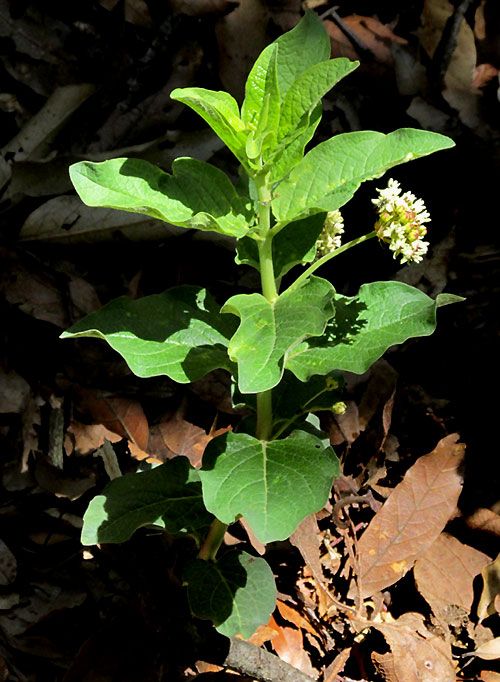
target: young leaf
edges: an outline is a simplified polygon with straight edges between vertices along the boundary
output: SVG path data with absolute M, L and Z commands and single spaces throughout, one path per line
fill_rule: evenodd
M 192 468 L 187 457 L 177 457 L 164 464 L 142 473 L 128 474 L 109 483 L 102 494 L 95 497 L 91 502 L 84 516 L 82 539 L 83 545 L 92 545 L 100 543 L 117 543 L 127 541 L 139 527 L 150 524 L 160 525 L 173 535 L 180 532 L 196 532 L 208 528 L 213 518 L 206 510 L 203 503 L 199 475 L 198 471 Z
M 187 564 L 183 573 L 183 579 L 188 585 L 188 599 L 193 614 L 199 618 L 211 620 L 221 634 L 231 637 L 239 634 L 244 638 L 249 638 L 259 626 L 267 623 L 276 603 L 276 589 L 272 570 L 264 559 L 254 557 L 238 550 L 232 550 L 224 555 L 215 563 L 196 559 Z
M 278 141 L 284 140 L 299 124 L 304 116 L 310 116 L 324 95 L 333 88 L 335 84 L 359 66 L 359 62 L 353 62 L 344 58 L 338 58 L 333 60 L 329 60 L 315 64 L 302 73 L 291 86 L 282 104 L 279 122 Z
M 316 255 L 316 242 L 323 228 L 327 213 L 318 213 L 288 224 L 285 229 L 278 232 L 272 243 L 274 270 L 276 278 L 281 277 L 297 264 L 311 263 Z M 259 270 L 259 257 L 257 244 L 255 240 L 249 237 L 244 237 L 238 240 L 236 249 L 237 254 L 235 259 L 236 263 L 249 265 Z
M 316 146 L 294 167 L 288 178 L 279 184 L 274 193 L 276 198 L 272 201 L 272 210 L 278 222 L 290 221 L 317 212 L 334 210 L 345 204 L 353 195 L 363 181 L 379 177 L 394 166 L 454 146 L 454 141 L 440 134 L 414 129 L 401 129 L 386 135 L 373 131 L 362 131 L 340 134 Z
M 172 164 L 172 176 L 144 160 L 118 158 L 98 163 L 83 161 L 70 166 L 70 177 L 82 201 L 88 205 L 114 208 L 148 215 L 181 227 L 209 230 L 237 237 L 243 236 L 248 230 L 250 212 L 228 178 L 222 171 L 207 163 L 186 157 L 176 159 Z
M 410 338 L 430 335 L 435 331 L 437 302 L 419 290 L 404 283 L 392 281 L 362 285 L 357 296 L 351 297 L 336 295 L 334 300 L 336 312 L 335 318 L 327 325 L 325 335 L 320 339 L 309 339 L 293 350 L 287 357 L 286 366 L 302 381 L 307 381 L 309 377 L 315 374 L 326 374 L 333 370 L 345 370 L 360 374 L 364 373 L 390 346 L 402 343 Z
M 232 523 L 238 515 L 244 516 L 259 540 L 263 543 L 287 538 L 306 516 L 321 509 L 327 500 L 333 480 L 339 473 L 339 463 L 332 449 L 324 446 L 318 438 L 302 431 L 295 431 L 286 439 L 264 442 L 246 434 L 227 433 L 211 441 L 204 453 L 203 466 L 199 473 L 202 481 L 204 499 L 207 509 L 225 523 Z
M 202 88 L 193 87 L 191 88 L 177 88 L 172 91 L 171 98 L 185 104 L 195 111 L 207 123 L 238 159 L 248 170 L 245 148 L 247 133 L 246 127 L 240 117 L 238 103 L 229 93 L 222 91 L 214 91 Z
M 264 50 L 255 63 L 247 79 L 245 94 L 245 100 L 242 107 L 242 120 L 246 123 L 256 124 L 263 108 L 264 96 L 264 81 L 274 50 L 278 45 L 277 58 L 277 80 L 280 97 L 282 102 L 298 76 L 310 67 L 329 58 L 331 49 L 330 41 L 322 22 L 313 11 L 309 9 L 295 28 L 281 36 Z
M 238 363 L 238 383 L 241 393 L 257 393 L 274 387 L 281 379 L 286 355 L 306 337 L 322 335 L 328 320 L 335 314 L 332 302 L 334 290 L 329 281 L 312 276 L 291 294 L 284 293 L 271 304 L 262 294 L 237 295 L 230 298 L 220 310 L 239 316 L 241 320 L 239 328 L 231 339 L 228 350 L 230 358 Z
M 87 316 L 62 334 L 60 338 L 95 337 L 103 339 L 124 358 L 132 371 L 139 377 L 166 375 L 180 383 L 186 383 L 197 380 L 213 369 L 225 368 L 231 371 L 231 364 L 227 355 L 227 345 L 236 325 L 231 317 L 219 315 L 219 307 L 212 297 L 202 288 L 194 286 L 179 286 L 158 294 L 133 301 L 123 296 L 112 301 L 99 310 Z
M 277 79 L 277 47 L 274 46 L 266 72 L 262 74 L 262 83 L 263 93 L 262 108 L 255 116 L 252 122 L 253 129 L 248 138 L 246 148 L 246 152 L 249 159 L 255 159 L 263 155 L 264 151 L 275 146 L 280 116 L 280 96 Z

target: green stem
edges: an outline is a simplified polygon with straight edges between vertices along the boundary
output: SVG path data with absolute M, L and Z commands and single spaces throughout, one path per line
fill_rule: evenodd
M 260 440 L 270 440 L 272 429 L 272 389 L 256 394 L 257 404 L 257 416 L 256 437 Z
M 286 292 L 289 292 L 295 289 L 317 269 L 333 258 L 353 247 L 377 236 L 377 233 L 374 231 L 358 238 L 354 239 L 322 257 L 311 265 L 289 286 Z
M 215 560 L 216 555 L 219 548 L 223 541 L 224 535 L 228 526 L 215 518 L 211 525 L 208 533 L 198 554 L 198 559 L 209 560 Z

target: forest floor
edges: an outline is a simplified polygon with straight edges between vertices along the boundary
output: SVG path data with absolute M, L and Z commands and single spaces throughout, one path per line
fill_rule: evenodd
M 61 341 L 58 336 L 73 323 L 118 295 L 141 297 L 181 283 L 206 285 L 220 301 L 258 287 L 255 271 L 235 266 L 233 244 L 208 233 L 201 235 L 133 214 L 85 207 L 72 190 L 67 170 L 73 161 L 135 155 L 169 169 L 176 156 L 192 156 L 213 163 L 236 178 L 236 163 L 199 119 L 168 97 L 173 88 L 193 85 L 230 91 L 240 101 L 248 69 L 264 46 L 297 23 L 302 10 L 297 0 L 172 0 L 0 1 L 0 249 L 1 267 L 0 442 L 2 457 L 0 521 L 0 682 L 144 682 L 163 680 L 238 678 L 210 663 L 203 637 L 208 625 L 191 620 L 175 567 L 189 548 L 147 528 L 122 545 L 81 547 L 80 532 L 86 506 L 108 481 L 102 447 L 105 439 L 113 442 L 122 473 L 134 472 L 141 462 L 161 462 L 184 454 L 197 466 L 214 431 L 236 424 L 240 416 L 231 407 L 229 378 L 222 370 L 184 387 L 164 377 L 140 381 L 105 344 L 96 340 Z M 280 597 L 274 616 L 250 639 L 310 677 L 328 682 L 452 682 L 456 679 L 500 681 L 500 559 L 500 470 L 498 463 L 497 351 L 500 259 L 498 237 L 500 12 L 495 1 L 412 0 L 407 2 L 308 2 L 323 18 L 332 40 L 332 55 L 361 60 L 360 68 L 327 96 L 316 142 L 340 132 L 418 127 L 450 135 L 457 147 L 396 169 L 393 176 L 424 201 L 431 215 L 429 254 L 421 264 L 402 267 L 373 243 L 321 271 L 342 294 L 353 295 L 363 282 L 393 278 L 416 286 L 434 298 L 445 290 L 467 300 L 439 311 L 437 333 L 391 350 L 363 376 L 346 375 L 345 415 L 319 415 L 343 466 L 329 505 L 300 525 L 290 541 L 261 546 L 238 524 L 231 526 L 226 543 L 246 543 L 252 552 L 265 553 L 276 577 Z M 381 539 L 382 528 L 402 577 L 390 583 L 381 576 L 368 601 L 359 566 Z M 346 233 L 358 237 L 373 221 L 374 181 L 363 187 L 344 211 Z

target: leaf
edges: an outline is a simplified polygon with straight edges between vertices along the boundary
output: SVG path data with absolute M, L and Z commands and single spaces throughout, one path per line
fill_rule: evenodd
M 194 286 L 181 286 L 133 301 L 124 296 L 115 299 L 96 312 L 89 315 L 62 334 L 61 338 L 95 337 L 103 339 L 124 358 L 130 368 L 137 376 L 144 377 L 167 375 L 181 384 L 197 380 L 213 369 L 222 368 L 231 369 L 226 349 L 235 326 L 232 318 L 218 315 L 218 306 L 213 299 L 204 289 Z
M 188 597 L 191 609 L 195 616 L 212 621 L 219 633 L 231 637 L 239 634 L 244 638 L 250 638 L 259 626 L 267 623 L 276 603 L 276 589 L 272 570 L 264 559 L 254 557 L 245 552 L 233 550 L 224 555 L 215 563 L 197 559 L 188 563 L 183 573 L 183 578 L 188 584 Z
M 263 107 L 264 97 L 264 81 L 273 53 L 277 46 L 277 80 L 280 97 L 282 102 L 296 79 L 310 67 L 329 58 L 330 54 L 330 42 L 322 23 L 316 14 L 312 11 L 307 11 L 302 19 L 295 28 L 281 36 L 263 51 L 256 61 L 248 76 L 245 92 L 245 100 L 242 107 L 242 120 L 246 123 L 255 124 Z
M 318 438 L 302 431 L 295 431 L 285 439 L 268 442 L 260 441 L 246 434 L 227 433 L 211 441 L 204 453 L 203 464 L 200 474 L 206 508 L 225 523 L 232 523 L 238 515 L 244 516 L 259 540 L 264 543 L 288 538 L 302 520 L 308 515 L 321 509 L 327 501 L 333 480 L 339 473 L 338 460 L 330 447 L 324 447 Z
M 419 591 L 429 604 L 437 616 L 450 604 L 459 605 L 469 612 L 474 598 L 473 581 L 489 561 L 489 557 L 476 549 L 466 545 L 447 533 L 442 533 L 438 537 L 421 557 L 417 559 L 414 568 L 415 580 Z
M 144 160 L 119 158 L 97 163 L 85 161 L 74 164 L 70 167 L 70 177 L 82 201 L 88 205 L 112 208 L 148 215 L 181 227 L 209 230 L 237 237 L 243 236 L 248 231 L 249 211 L 226 175 L 222 171 L 207 163 L 186 157 L 176 159 L 172 165 L 172 176 Z
M 247 159 L 245 151 L 245 146 L 247 134 L 245 125 L 241 119 L 237 102 L 229 93 L 222 91 L 213 91 L 202 88 L 177 88 L 173 90 L 170 96 L 174 100 L 184 103 L 202 117 L 205 121 L 224 142 L 242 164 L 246 165 Z
M 322 334 L 328 321 L 334 314 L 332 300 L 334 289 L 330 283 L 321 278 L 311 277 L 293 292 L 281 294 L 272 304 L 262 294 L 237 295 L 230 298 L 220 310 L 240 316 L 240 326 L 230 341 L 228 350 L 230 358 L 238 363 L 238 385 L 241 393 L 255 393 L 265 391 L 277 385 L 281 378 L 286 357 L 296 345 L 309 336 Z
M 334 300 L 336 315 L 327 325 L 324 336 L 320 339 L 310 339 L 295 347 L 289 354 L 286 361 L 286 368 L 291 370 L 301 381 L 305 381 L 314 374 L 325 374 L 333 370 L 345 370 L 360 374 L 364 373 L 390 346 L 402 343 L 410 338 L 429 335 L 434 332 L 436 325 L 436 310 L 438 303 L 419 290 L 402 282 L 388 281 L 362 285 L 357 296 L 347 297 L 336 294 Z
M 101 495 L 96 496 L 90 504 L 83 518 L 82 542 L 85 546 L 103 543 L 119 543 L 128 540 L 137 529 L 145 525 L 152 524 L 163 526 L 168 533 L 194 532 L 208 528 L 213 517 L 205 510 L 198 472 L 191 467 L 187 458 L 177 457 L 162 465 L 141 473 L 128 474 L 109 483 Z
M 404 128 L 386 135 L 373 131 L 362 131 L 340 134 L 318 145 L 308 153 L 295 167 L 288 178 L 279 184 L 275 191 L 276 198 L 272 201 L 272 210 L 278 222 L 287 222 L 297 218 L 322 211 L 329 211 L 339 208 L 351 198 L 362 182 L 382 176 L 388 169 L 405 162 L 425 156 L 434 152 L 454 146 L 454 141 L 442 135 L 416 129 Z
M 372 626 L 382 633 L 391 650 L 390 654 L 380 655 L 373 652 L 372 657 L 383 678 L 395 682 L 455 682 L 456 678 L 451 652 L 451 646 L 432 633 L 424 626 L 424 617 L 420 614 L 408 612 L 404 614 L 392 623 L 379 623 L 373 622 Z
M 483 567 L 481 572 L 482 580 L 482 589 L 481 594 L 477 608 L 477 614 L 479 623 L 487 617 L 496 613 L 495 600 L 500 593 L 500 555 L 498 555 L 495 560 Z
M 271 639 L 271 645 L 279 658 L 300 671 L 309 677 L 309 679 L 315 679 L 317 672 L 313 669 L 309 655 L 304 646 L 303 634 L 300 629 L 279 625 L 276 622 L 272 615 L 270 625 L 277 635 Z M 282 610 L 279 605 L 283 606 L 283 602 L 278 602 L 278 607 L 282 616 Z
M 316 242 L 323 228 L 326 215 L 325 213 L 318 213 L 291 223 L 275 235 L 272 244 L 274 270 L 276 278 L 282 277 L 293 267 L 298 264 L 311 263 L 316 255 Z M 235 259 L 236 263 L 249 265 L 260 271 L 258 249 L 256 241 L 248 236 L 238 239 L 237 246 L 237 255 Z
M 457 444 L 458 434 L 453 434 L 442 439 L 432 452 L 420 458 L 408 471 L 403 480 L 393 491 L 381 509 L 372 520 L 358 543 L 358 550 L 362 596 L 367 597 L 392 585 L 410 570 L 415 562 L 432 544 L 444 528 L 455 508 L 461 491 L 462 480 L 458 470 L 464 454 L 465 445 Z
M 282 104 L 279 122 L 278 141 L 284 140 L 297 127 L 304 116 L 310 117 L 313 111 L 326 93 L 338 82 L 358 67 L 360 63 L 341 58 L 333 60 L 329 60 L 315 64 L 299 75 L 290 88 Z
M 295 132 L 288 135 L 278 146 L 267 164 L 269 171 L 269 179 L 271 183 L 276 183 L 282 180 L 303 158 L 305 147 L 312 138 L 320 122 L 322 115 L 322 106 L 320 102 L 313 110 L 310 115 L 303 118 L 300 125 L 296 128 Z
M 14 555 L 2 539 L 0 539 L 0 586 L 6 586 L 14 582 L 17 574 L 17 561 Z
M 500 659 L 500 637 L 496 637 L 486 642 L 480 646 L 473 652 L 470 655 L 476 656 L 484 660 L 495 660 Z
M 256 112 L 251 123 L 251 131 L 247 139 L 246 148 L 247 156 L 251 159 L 256 159 L 259 157 L 267 157 L 269 154 L 263 154 L 263 151 L 274 147 L 276 143 L 277 131 L 280 119 L 280 96 L 277 79 L 277 47 L 276 45 L 270 55 L 270 59 L 266 71 L 260 74 L 262 91 L 262 106 L 260 110 Z

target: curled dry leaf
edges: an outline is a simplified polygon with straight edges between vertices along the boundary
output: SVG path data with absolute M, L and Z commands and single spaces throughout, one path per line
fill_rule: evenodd
M 464 454 L 465 444 L 457 444 L 458 434 L 453 434 L 441 440 L 432 452 L 420 458 L 409 470 L 402 481 L 394 490 L 381 509 L 372 520 L 358 543 L 361 591 L 363 598 L 385 589 L 397 581 L 410 570 L 418 557 L 422 555 L 440 534 L 455 509 L 461 489 L 462 480 L 458 470 Z
M 277 624 L 272 615 L 268 625 L 277 632 L 276 636 L 272 638 L 271 643 L 274 650 L 281 660 L 285 661 L 313 679 L 317 679 L 319 673 L 314 670 L 308 655 L 304 647 L 302 632 L 295 628 L 287 627 L 283 627 Z
M 483 583 L 482 591 L 477 608 L 477 614 L 479 623 L 485 618 L 497 612 L 495 602 L 500 593 L 500 554 L 495 560 L 484 566 L 481 572 Z
M 418 590 L 430 605 L 437 617 L 450 604 L 461 606 L 469 613 L 474 598 L 473 581 L 489 561 L 489 557 L 476 549 L 466 545 L 447 533 L 442 533 L 436 540 L 416 562 L 414 568 L 414 574 Z
M 15 557 L 3 540 L 0 539 L 0 585 L 4 586 L 10 584 L 15 580 L 17 571 L 17 562 Z
M 455 682 L 456 677 L 451 655 L 451 648 L 444 641 L 433 635 L 425 628 L 423 615 L 415 613 L 407 613 L 392 623 L 374 623 L 373 627 L 380 631 L 386 640 L 391 650 L 389 655 L 372 654 L 373 661 L 384 677 L 392 682 Z

